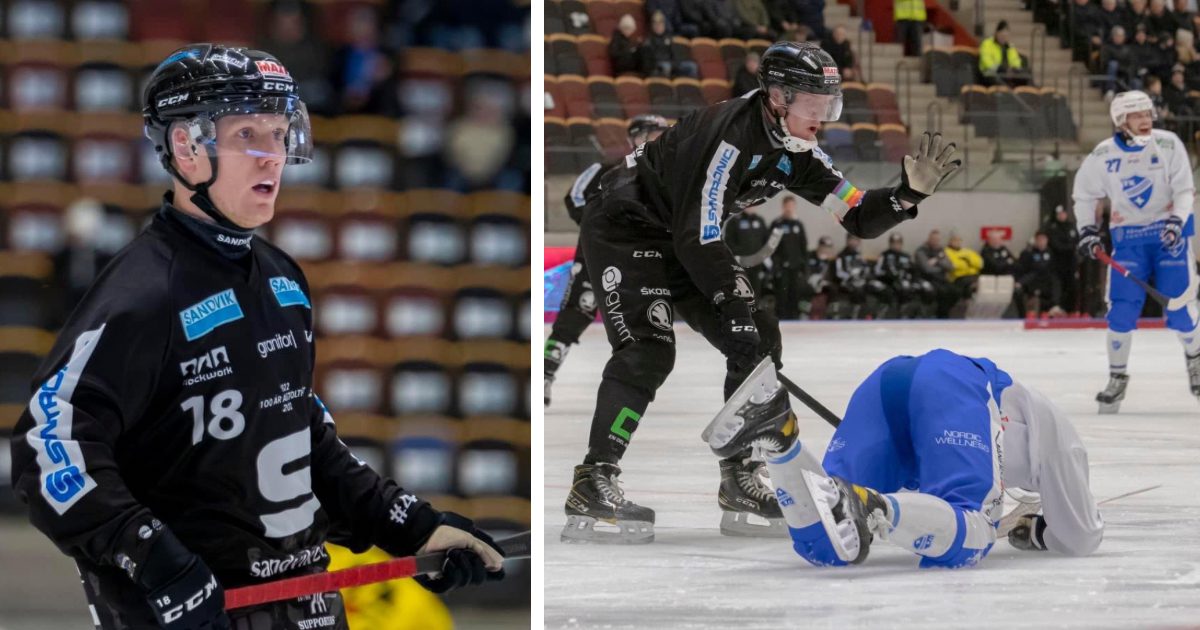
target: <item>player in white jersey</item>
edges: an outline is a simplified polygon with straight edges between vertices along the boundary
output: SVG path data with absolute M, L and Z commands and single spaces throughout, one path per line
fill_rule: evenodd
M 706 440 L 717 455 L 753 445 L 765 451 L 767 466 L 797 553 L 816 566 L 832 566 L 862 563 L 875 536 L 920 556 L 920 567 L 959 568 L 979 563 L 996 540 L 1004 487 L 1040 493 L 1041 513 L 1022 515 L 1008 535 L 1010 544 L 1022 550 L 1048 550 L 1071 556 L 1090 555 L 1101 542 L 1104 524 L 1089 487 L 1087 451 L 1064 413 L 1042 395 L 1016 381 L 988 359 L 966 357 L 939 348 L 923 355 L 894 357 L 879 366 L 856 390 L 821 462 L 797 439 L 795 417 L 769 360 L 761 363 L 706 430 Z
M 1101 142 L 1085 160 L 1076 175 L 1073 196 L 1080 237 L 1079 252 L 1095 259 L 1097 248 L 1102 246 L 1094 212 L 1100 199 L 1109 198 L 1112 208 L 1110 229 L 1113 245 L 1112 258 L 1144 282 L 1153 276 L 1156 289 L 1172 299 L 1189 293 L 1191 297 L 1183 307 L 1166 311 L 1167 326 L 1176 331 L 1183 346 L 1191 393 L 1200 399 L 1200 314 L 1195 296 L 1197 286 L 1196 261 L 1191 244 L 1194 228 L 1194 204 L 1195 186 L 1185 144 L 1172 132 L 1152 128 L 1157 113 L 1150 98 L 1140 90 L 1120 93 L 1111 102 L 1110 113 L 1117 130 L 1112 137 Z M 1115 413 L 1124 397 L 1129 378 L 1127 367 L 1132 335 L 1147 294 L 1136 283 L 1111 270 L 1108 284 L 1107 343 L 1110 377 L 1107 387 L 1097 395 L 1101 413 Z

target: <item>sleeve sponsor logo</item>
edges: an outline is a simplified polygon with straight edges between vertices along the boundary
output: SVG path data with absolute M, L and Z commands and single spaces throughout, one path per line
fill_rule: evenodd
M 227 289 L 210 296 L 193 305 L 186 308 L 179 313 L 186 339 L 192 341 L 206 335 L 219 326 L 241 319 L 244 315 L 233 289 Z
M 707 176 L 702 189 L 700 234 L 700 243 L 705 244 L 720 240 L 720 222 L 723 211 L 724 199 L 730 171 L 741 151 L 727 142 L 722 141 L 713 156 L 707 169 Z
M 311 304 L 309 300 L 298 283 L 286 277 L 274 277 L 269 280 L 270 286 L 278 302 L 281 307 L 300 306 L 311 309 Z

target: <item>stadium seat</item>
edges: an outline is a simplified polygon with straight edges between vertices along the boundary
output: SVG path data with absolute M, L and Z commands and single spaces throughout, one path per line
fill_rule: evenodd
M 712 105 L 727 100 L 732 97 L 732 87 L 729 81 L 722 79 L 717 79 L 703 79 L 701 82 L 701 90 L 707 104 Z
M 1027 86 L 1017 86 L 1012 92 L 1015 104 L 1019 106 L 1017 113 L 1020 118 L 1020 124 L 1028 129 L 1022 137 L 1030 137 L 1039 139 L 1047 137 L 1049 132 L 1046 117 L 1044 113 L 1045 106 L 1041 96 L 1041 89 Z
M 566 116 L 565 102 L 561 92 L 558 87 L 558 77 L 548 74 L 544 76 L 544 89 L 547 96 L 546 106 L 544 109 L 544 115 L 561 118 Z
M 627 118 L 631 118 L 651 112 L 649 93 L 645 83 L 641 78 L 624 76 L 615 78 L 615 88 Z
M 70 83 L 70 68 L 74 66 L 74 53 L 67 43 L 59 41 L 24 41 L 12 51 L 5 68 L 5 94 L 9 107 L 17 112 L 56 110 L 66 109 L 69 105 Z
M 1065 140 L 1075 140 L 1077 136 L 1077 130 L 1069 108 L 1066 96 L 1055 88 L 1048 87 L 1042 89 L 1042 109 L 1048 131 L 1054 137 Z
M 374 335 L 379 327 L 379 306 L 374 292 L 360 285 L 344 282 L 314 290 L 313 302 L 316 313 L 316 326 L 319 333 L 324 336 L 355 335 Z
M 472 340 L 484 338 L 503 338 L 509 336 L 513 323 L 507 307 L 507 296 L 499 290 L 485 287 L 466 287 L 456 292 L 451 310 L 452 333 L 457 340 Z
M 977 84 L 979 83 L 979 62 L 977 49 L 969 46 L 954 46 L 951 50 L 951 62 L 953 66 L 955 79 L 963 86 Z
M 391 374 L 389 387 L 391 412 L 396 415 L 443 415 L 450 414 L 453 406 L 453 379 L 446 366 L 435 358 L 407 360 L 396 364 Z
M 108 0 L 83 0 L 75 3 L 72 9 L 70 20 L 71 33 L 76 41 L 97 40 L 126 40 L 129 32 L 129 12 L 125 3 Z
M 340 189 L 361 188 L 391 188 L 395 185 L 397 156 L 395 147 L 399 134 L 399 126 L 395 120 L 384 116 L 344 116 L 336 119 L 335 136 L 337 144 L 333 169 L 333 183 Z
M 686 60 L 695 62 L 691 46 L 691 42 L 687 38 L 676 36 L 672 38 L 671 48 L 673 56 L 680 60 Z
M 566 27 L 566 32 L 575 35 L 591 33 L 596 33 L 593 27 L 585 5 L 581 0 L 563 0 L 561 3 L 561 11 Z
M 822 125 L 822 132 L 823 138 L 821 145 L 835 162 L 854 161 L 858 160 L 858 154 L 854 144 L 854 140 L 850 125 L 839 122 L 830 122 Z
M 81 112 L 106 112 L 110 111 L 121 112 L 131 110 L 138 100 L 135 96 L 135 82 L 133 74 L 125 68 L 114 63 L 95 62 L 82 64 L 75 71 L 72 88 L 74 108 Z
M 719 79 L 724 80 L 728 78 L 728 74 L 726 62 L 722 55 L 722 50 L 714 39 L 707 38 L 694 38 L 691 42 L 691 51 L 692 59 L 698 64 L 701 79 Z M 676 36 L 675 41 L 684 40 Z
M 334 226 L 331 216 L 320 212 L 319 207 L 315 205 L 299 209 L 278 208 L 269 228 L 272 241 L 299 261 L 318 262 L 331 259 L 335 252 Z
M 627 124 L 624 120 L 616 118 L 601 118 L 594 121 L 594 128 L 597 139 L 604 150 L 604 156 L 606 160 L 613 160 L 629 152 L 630 148 L 627 133 Z
M 71 153 L 73 181 L 81 184 L 96 183 L 137 182 L 138 166 L 137 151 L 141 149 L 141 135 L 142 117 L 138 114 L 110 113 L 80 116 L 78 133 L 73 140 Z
M 496 432 L 495 436 L 490 438 L 478 438 L 466 441 L 460 446 L 457 461 L 457 481 L 458 493 L 467 496 L 495 496 L 499 497 L 516 494 L 521 488 L 521 481 L 524 477 L 521 471 L 521 459 L 518 448 L 507 434 Z M 492 421 L 483 420 L 476 423 L 487 423 Z
M 337 247 L 339 258 L 345 260 L 384 262 L 396 259 L 399 250 L 398 240 L 397 217 L 387 211 L 354 211 L 341 216 L 337 221 Z
M 881 158 L 881 149 L 878 129 L 876 125 L 869 123 L 856 123 L 851 126 L 854 144 L 857 148 L 860 160 L 865 161 L 879 161 Z
M 586 75 L 591 76 L 599 75 L 609 77 L 613 75 L 611 60 L 608 51 L 608 39 L 599 35 L 591 34 L 584 34 L 577 37 L 577 51 L 583 59 L 587 70 Z
M 385 369 L 368 361 L 352 359 L 343 359 L 324 363 L 315 370 L 317 375 L 318 391 L 323 401 L 331 410 L 372 413 L 381 413 L 385 400 Z M 322 341 L 326 347 L 340 340 L 330 338 Z
M 544 10 L 544 34 L 565 33 L 567 32 L 566 22 L 564 21 L 561 10 L 561 3 L 555 0 L 546 0 Z
M 1025 108 L 1016 98 L 1012 89 L 1002 85 L 988 88 L 988 92 L 993 98 L 996 109 L 996 129 L 997 135 L 1004 137 L 1034 140 L 1033 131 L 1029 123 L 1032 113 Z
M 882 147 L 882 160 L 890 163 L 900 163 L 910 150 L 908 134 L 904 126 L 899 124 L 885 123 L 878 127 L 879 137 Z
M 395 435 L 389 445 L 393 467 L 390 472 L 391 477 L 403 487 L 427 497 L 439 493 L 450 494 L 454 489 L 456 458 L 459 440 L 460 423 L 445 419 L 423 417 L 419 419 L 407 419 L 396 426 Z M 439 498 L 437 505 L 443 506 L 449 503 Z
M 255 5 L 244 0 L 206 0 L 205 13 L 208 15 L 221 16 L 221 19 L 206 19 L 198 20 L 200 41 L 219 42 L 226 45 L 252 46 L 256 39 L 256 25 L 261 23 L 256 14 Z
M 577 75 L 560 75 L 558 85 L 558 89 L 564 101 L 564 106 L 569 117 L 585 117 L 589 118 L 593 116 L 593 108 L 588 86 L 584 78 Z
M 760 39 L 757 38 L 753 39 L 747 40 L 746 45 L 747 52 L 755 52 L 761 54 L 774 43 L 766 39 Z
M 511 267 L 519 267 L 529 264 L 529 226 L 527 221 L 522 221 L 514 217 L 497 214 L 485 214 L 473 218 L 469 225 L 469 241 L 470 261 L 476 265 L 491 265 Z
M 25 352 L 20 352 L 5 350 L 0 350 L 0 404 L 5 408 L 28 405 L 31 397 L 31 383 L 35 372 L 42 360 L 41 356 Z
M 559 75 L 568 74 L 583 76 L 587 73 L 587 67 L 578 51 L 575 37 L 571 35 L 559 34 L 545 36 L 551 48 L 550 56 L 553 56 L 555 71 Z
M 843 83 L 843 120 L 852 125 L 859 123 L 874 123 L 875 117 L 868 100 L 865 87 L 862 83 L 852 81 Z
M 580 173 L 591 164 L 601 160 L 602 156 L 595 140 L 595 132 L 590 119 L 573 117 L 567 120 L 567 127 L 570 140 L 571 154 L 574 162 L 573 173 Z
M 871 83 L 866 86 L 867 102 L 875 117 L 875 123 L 879 125 L 888 124 L 895 124 L 902 125 L 898 102 L 895 90 L 889 85 L 878 83 Z
M 618 11 L 618 4 L 612 0 L 587 0 L 585 6 L 595 32 L 607 38 L 612 36 L 616 28 L 621 15 Z M 637 32 L 644 34 L 644 29 Z
M 445 301 L 440 293 L 435 290 L 417 287 L 399 287 L 389 291 L 383 300 L 383 318 L 384 332 L 390 337 L 429 336 L 441 336 L 445 331 Z
M 677 114 L 672 118 L 678 118 L 685 114 L 698 109 L 706 107 L 708 103 L 704 96 L 700 82 L 694 79 L 688 78 L 676 78 L 672 82 L 679 107 L 681 108 Z
M 182 8 L 178 3 L 164 2 L 157 0 L 129 0 L 128 4 L 130 19 L 130 38 L 135 41 L 162 40 L 198 41 L 192 27 L 201 20 L 192 21 L 195 17 L 185 4 Z
M 997 133 L 997 117 L 995 95 L 982 86 L 972 85 L 962 87 L 961 96 L 963 111 L 963 118 L 962 122 L 973 125 L 977 134 L 984 137 L 995 137 Z
M 458 414 L 464 417 L 485 415 L 496 416 L 516 416 L 519 399 L 517 389 L 519 379 L 504 365 L 485 362 L 466 363 L 462 368 L 456 384 Z
M 12 0 L 7 6 L 7 13 L 5 17 L 7 36 L 14 40 L 51 40 L 62 39 L 66 33 L 67 17 L 62 3 L 51 0 Z
M 615 82 L 611 76 L 589 76 L 586 81 L 593 108 L 594 117 L 602 118 L 606 117 L 623 118 L 625 114 L 616 90 Z
M 645 78 L 645 83 L 650 103 L 651 112 L 668 118 L 678 118 L 681 111 L 672 82 L 668 79 L 657 77 Z
M 565 119 L 548 116 L 544 117 L 545 150 L 547 170 L 549 174 L 569 174 L 573 172 L 574 165 L 572 160 L 569 156 L 569 135 L 567 131 Z
M 466 244 L 464 230 L 459 221 L 446 214 L 430 212 L 419 212 L 410 216 L 407 221 L 405 248 L 406 252 L 404 258 L 412 261 L 440 265 L 453 265 L 462 262 L 466 256 Z

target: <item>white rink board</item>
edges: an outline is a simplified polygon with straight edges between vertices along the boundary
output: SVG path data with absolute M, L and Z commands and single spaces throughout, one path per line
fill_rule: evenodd
M 1181 347 L 1173 332 L 1148 329 L 1134 334 L 1128 395 L 1119 416 L 1098 416 L 1093 396 L 1108 380 L 1103 330 L 1023 331 L 1019 322 L 852 322 L 784 324 L 784 372 L 840 416 L 854 388 L 883 360 L 899 354 L 918 354 L 936 347 L 989 358 L 1018 379 L 1044 392 L 1068 413 L 1089 450 L 1093 493 L 1100 500 L 1161 482 L 1164 487 L 1102 506 L 1106 535 L 1097 553 L 1084 559 L 1017 551 L 1000 539 L 980 567 L 964 570 L 918 570 L 916 556 L 882 542 L 874 545 L 864 566 L 835 569 L 811 567 L 791 550 L 790 541 L 723 537 L 718 533 L 717 461 L 698 436 L 721 403 L 724 360 L 701 337 L 679 324 L 676 368 L 644 416 L 622 463 L 624 488 L 630 499 L 657 511 L 656 541 L 649 545 L 564 545 L 558 541 L 572 468 L 584 456 L 596 389 L 609 349 L 600 325 L 592 325 L 561 368 L 545 423 L 545 623 L 548 628 L 1070 628 L 1195 628 L 1200 619 L 1200 405 L 1188 391 Z M 833 429 L 793 399 L 800 418 L 801 439 L 823 450 Z

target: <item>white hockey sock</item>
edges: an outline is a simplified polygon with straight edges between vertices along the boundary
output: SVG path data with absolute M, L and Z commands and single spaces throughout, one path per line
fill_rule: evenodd
M 788 450 L 781 454 L 769 456 L 765 459 L 772 484 L 775 488 L 783 516 L 790 528 L 801 529 L 820 522 L 820 515 L 809 492 L 801 471 L 810 470 L 825 476 L 822 466 L 808 449 L 803 448 L 799 439 Z
M 1184 348 L 1186 356 L 1193 357 L 1200 353 L 1200 325 L 1199 325 L 1189 333 L 1178 332 L 1177 335 Z
M 955 511 L 947 502 L 935 496 L 918 493 L 904 492 L 883 495 L 890 505 L 891 528 L 883 537 L 890 543 L 919 555 L 934 558 L 944 555 L 950 550 L 958 534 L 958 524 Z M 995 530 L 984 514 L 976 511 L 963 511 L 963 520 L 966 530 L 961 546 L 966 548 L 981 549 L 995 541 Z
M 1132 332 L 1125 332 L 1121 333 L 1109 330 L 1107 334 L 1107 348 L 1110 370 L 1111 373 L 1123 374 L 1126 373 L 1132 338 Z

